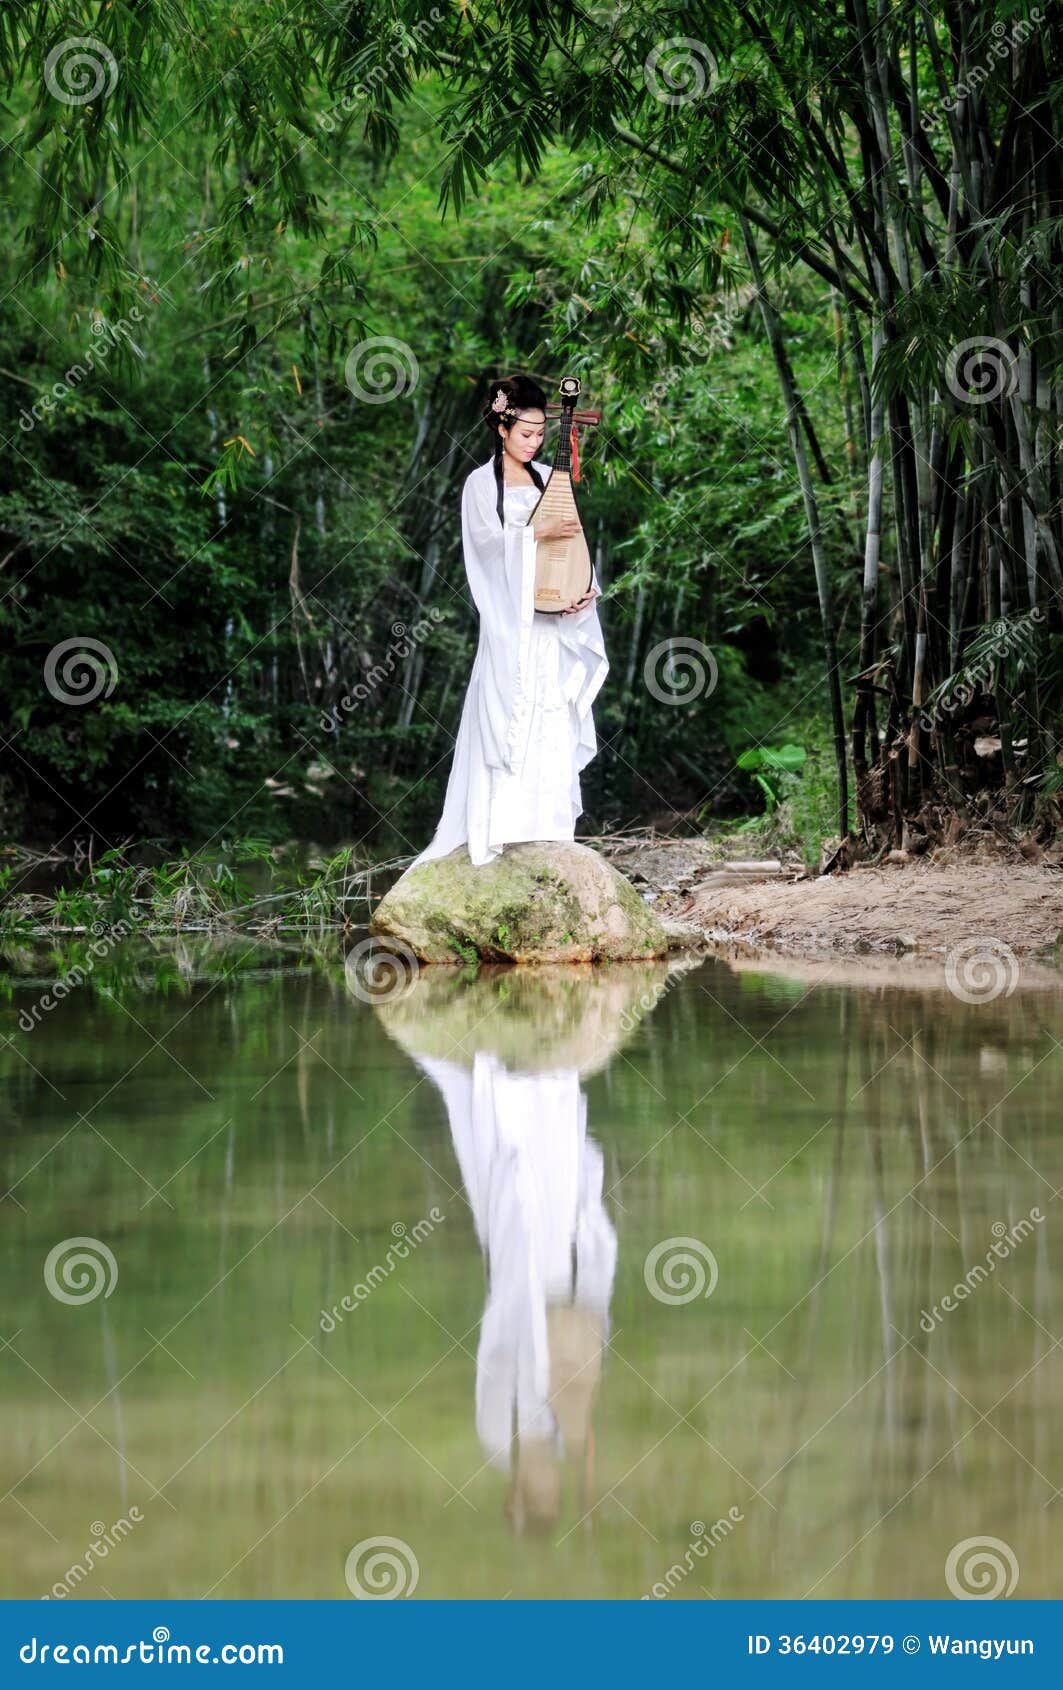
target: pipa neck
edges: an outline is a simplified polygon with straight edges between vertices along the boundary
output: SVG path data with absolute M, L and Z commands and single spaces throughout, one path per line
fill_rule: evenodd
M 554 471 L 570 472 L 572 467 L 571 445 L 572 429 L 571 410 L 566 410 L 562 413 L 553 464 Z

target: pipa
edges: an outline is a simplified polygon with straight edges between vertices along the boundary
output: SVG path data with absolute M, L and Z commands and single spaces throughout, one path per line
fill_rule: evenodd
M 561 613 L 592 588 L 593 574 L 589 550 L 581 527 L 576 534 L 563 538 L 537 541 L 534 605 L 536 612 Z M 560 413 L 560 425 L 552 469 L 543 492 L 528 518 L 529 524 L 541 519 L 579 518 L 573 487 L 573 464 L 572 449 L 576 423 L 599 423 L 602 414 L 596 411 L 576 412 L 575 405 L 582 388 L 577 377 L 567 377 L 560 382 L 561 406 L 547 406 L 547 415 Z

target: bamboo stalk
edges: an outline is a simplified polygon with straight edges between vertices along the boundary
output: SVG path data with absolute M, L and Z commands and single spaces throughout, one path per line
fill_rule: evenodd
M 786 351 L 777 314 L 766 290 L 763 272 L 748 220 L 742 215 L 740 219 L 744 243 L 758 302 L 786 406 L 788 431 L 801 489 L 814 569 L 827 675 L 837 774 L 838 827 L 840 839 L 849 835 L 847 756 L 832 597 L 816 497 L 805 449 L 796 384 Z

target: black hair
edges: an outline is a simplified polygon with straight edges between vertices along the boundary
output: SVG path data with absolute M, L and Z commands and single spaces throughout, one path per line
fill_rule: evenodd
M 542 410 L 545 416 L 547 402 L 545 392 L 534 380 L 519 373 L 495 380 L 491 383 L 489 397 L 482 411 L 483 420 L 492 433 L 494 444 L 493 466 L 496 483 L 496 507 L 500 523 L 504 523 L 503 506 L 503 492 L 504 486 L 503 463 L 504 443 L 502 425 L 509 427 L 516 421 L 518 412 L 537 408 Z M 542 491 L 545 485 L 533 462 L 529 462 L 527 467 L 535 485 Z M 504 394 L 507 402 L 506 411 L 496 410 L 493 404 L 499 393 Z

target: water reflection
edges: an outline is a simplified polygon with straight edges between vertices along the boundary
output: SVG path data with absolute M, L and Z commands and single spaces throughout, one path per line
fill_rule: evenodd
M 1059 1052 L 1043 1018 L 1058 1019 L 1058 994 L 969 1006 L 947 994 L 896 989 L 832 990 L 828 970 L 812 982 L 713 964 L 699 968 L 660 1026 L 649 1015 L 684 974 L 648 967 L 642 979 L 486 974 L 472 984 L 435 971 L 379 1012 L 382 1022 L 440 1091 L 488 1277 L 477 1359 L 476 1429 L 489 1462 L 510 1472 L 507 1510 L 517 1532 L 538 1528 L 559 1552 L 577 1523 L 622 1515 L 653 1544 L 660 1528 L 688 1543 L 669 1595 L 754 1594 L 762 1575 L 788 1595 L 937 1592 L 948 1551 L 977 1528 L 986 1507 L 1033 1559 L 1050 1528 L 1050 1420 L 1038 1411 L 1015 1442 L 1013 1393 L 1038 1405 L 1060 1372 L 1046 1295 L 1054 1154 L 1044 1143 L 1050 1087 L 1022 1083 Z M 721 1294 L 707 1307 L 700 1289 L 660 1300 L 686 1305 L 669 1327 L 643 1291 L 644 1267 L 670 1233 L 689 1247 L 710 1240 L 720 1264 Z M 619 1260 L 627 1281 L 619 1416 L 603 1400 L 604 1458 L 594 1484 L 594 1407 Z M 588 1136 L 586 1075 L 607 1075 L 613 1096 L 655 1094 L 642 1149 L 627 1157 L 615 1115 Z M 894 1534 L 917 1531 L 925 1485 L 936 1477 L 939 1492 L 955 1492 L 936 1531 L 925 1582 L 909 1586 Z M 668 1504 L 655 1494 L 645 1455 L 667 1448 Z M 698 1058 L 683 1053 L 679 1086 L 668 1072 L 667 1050 L 681 1047 L 685 1033 Z M 601 1138 L 619 1152 L 604 1202 Z M 1038 1510 L 1023 1522 L 1019 1500 L 1039 1478 Z M 1010 1283 L 988 1284 L 998 1262 L 1013 1258 Z M 673 1518 L 685 1489 L 687 1523 Z M 645 1583 L 660 1594 L 650 1557 Z
M 593 1456 L 592 1404 L 600 1373 L 616 1257 L 616 1234 L 602 1206 L 603 1164 L 601 1148 L 586 1136 L 586 1100 L 575 1068 L 534 1075 L 508 1069 L 487 1051 L 478 1050 L 468 1068 L 429 1058 L 417 1059 L 444 1096 L 458 1162 L 484 1258 L 486 1293 L 476 1365 L 476 1428 L 488 1460 L 511 1473 L 508 1510 L 516 1530 L 548 1526 L 558 1518 L 562 1503 L 561 1461 L 579 1468 L 583 1512 Z
M 24 1033 L 18 1011 L 43 989 L 40 977 L 17 983 L 0 1064 L 8 1263 L 0 1322 L 5 1478 L 0 1499 L 0 1567 L 8 1595 L 38 1596 L 65 1581 L 76 1596 L 344 1597 L 344 1558 L 370 1539 L 401 1539 L 418 1560 L 417 1597 L 941 1597 L 953 1550 L 982 1534 L 1005 1542 L 1016 1559 L 1019 1597 L 1051 1596 L 1063 1503 L 1055 1425 L 1063 1375 L 1058 1311 L 1063 1150 L 1058 1132 L 1063 998 L 1024 988 L 978 1005 L 892 977 L 860 981 L 828 968 L 796 977 L 714 959 L 674 977 L 662 963 L 608 970 L 430 972 L 405 994 L 375 1007 L 351 995 L 343 972 L 214 971 L 190 940 L 187 969 L 161 957 L 162 980 L 117 960 Z M 42 1270 L 57 1244 L 87 1236 L 104 1243 L 119 1266 L 113 1295 L 70 1306 L 49 1293 Z M 710 1293 L 657 1295 L 646 1274 L 664 1243 L 694 1239 L 719 1266 Z M 111 1553 L 73 1584 L 100 1521 Z
M 486 1291 L 476 1363 L 476 1429 L 488 1462 L 511 1475 L 505 1510 L 516 1533 L 548 1530 L 560 1520 L 567 1489 L 571 1508 L 582 1521 L 593 1508 L 594 1462 L 593 1411 L 609 1329 L 609 1307 L 616 1267 L 618 1237 L 603 1204 L 603 1151 L 587 1131 L 587 1098 L 580 1075 L 600 1068 L 679 974 L 684 965 L 649 964 L 603 977 L 593 970 L 579 971 L 579 989 L 570 968 L 527 970 L 519 976 L 486 970 L 476 987 L 435 972 L 418 976 L 402 994 L 402 1009 L 390 1002 L 380 1010 L 385 1025 L 442 1094 L 457 1160 L 483 1257 Z M 523 1042 L 523 1066 L 511 1066 L 494 1051 L 513 1048 L 514 1036 Z M 430 1054 L 444 1043 L 460 1050 L 460 1061 Z

